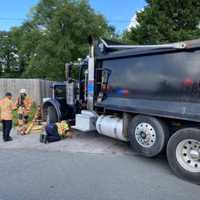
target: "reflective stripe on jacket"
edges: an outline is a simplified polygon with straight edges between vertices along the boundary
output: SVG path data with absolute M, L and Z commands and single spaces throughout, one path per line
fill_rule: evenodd
M 32 99 L 30 97 L 26 96 L 26 98 L 24 100 L 24 106 L 27 113 L 31 112 L 30 111 L 30 109 L 32 105 Z
M 4 98 L 0 100 L 0 108 L 1 112 L 0 119 L 3 120 L 12 120 L 12 112 L 15 108 L 16 107 L 14 103 L 7 97 L 4 97 Z
M 29 97 L 27 95 L 23 101 L 23 106 L 21 106 L 17 105 L 19 106 L 18 111 L 19 114 L 28 115 L 30 111 L 32 104 L 32 99 Z M 18 98 L 19 100 L 19 97 Z

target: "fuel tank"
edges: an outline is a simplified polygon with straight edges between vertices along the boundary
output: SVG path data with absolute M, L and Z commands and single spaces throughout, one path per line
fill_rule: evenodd
M 101 107 L 116 110 L 163 116 L 171 118 L 176 118 L 196 121 L 200 121 L 200 40 L 186 41 L 187 48 L 181 49 L 170 48 L 158 49 L 154 49 L 145 48 L 135 49 L 121 50 L 105 53 L 97 56 L 97 65 L 104 69 L 111 71 L 108 82 L 106 96 L 101 103 L 100 101 L 95 105 Z
M 96 123 L 96 128 L 99 134 L 105 135 L 109 137 L 115 138 L 116 139 L 124 141 L 128 141 L 128 139 L 124 136 L 123 131 L 123 120 L 120 118 L 112 116 L 106 115 L 108 116 L 101 115 L 98 119 Z

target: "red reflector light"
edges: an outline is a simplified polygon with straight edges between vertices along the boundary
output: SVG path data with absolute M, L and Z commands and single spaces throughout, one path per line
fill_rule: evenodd
M 123 93 L 126 97 L 129 93 L 130 92 L 126 89 L 125 90 L 124 88 Z
M 185 86 L 192 86 L 193 84 L 193 80 L 189 78 L 188 78 L 183 81 L 183 82 Z

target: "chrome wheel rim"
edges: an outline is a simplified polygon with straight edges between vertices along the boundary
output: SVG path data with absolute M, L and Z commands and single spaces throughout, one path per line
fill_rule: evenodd
M 199 141 L 192 139 L 186 139 L 182 141 L 181 141 L 178 145 L 176 149 L 176 158 L 178 162 L 181 166 L 183 168 L 187 171 L 192 172 L 200 172 L 200 141 Z
M 141 123 L 137 125 L 135 129 L 135 136 L 136 140 L 142 147 L 149 148 L 153 146 L 155 144 L 156 140 L 156 132 L 154 128 L 148 123 Z

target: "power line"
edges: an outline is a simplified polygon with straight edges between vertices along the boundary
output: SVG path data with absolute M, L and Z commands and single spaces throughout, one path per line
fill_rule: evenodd
M 11 18 L 9 17 L 0 17 L 0 20 L 25 20 L 25 18 L 19 18 L 15 17 Z M 108 21 L 119 22 L 128 22 L 132 20 L 124 19 L 108 19 Z
M 130 23 L 135 21 L 108 21 L 109 23 L 120 24 L 125 24 Z
M 134 20 L 122 20 L 108 19 L 107 21 L 110 23 L 114 23 L 123 24 L 134 22 Z M 27 19 L 23 18 L 14 18 L 0 17 L 0 21 L 24 21 Z
M 112 19 L 114 20 L 111 19 L 107 21 L 114 22 L 122 22 L 122 23 L 134 21 L 135 20 L 116 20 Z
M 0 17 L 0 21 L 22 21 L 26 19 L 24 18 L 10 18 Z

